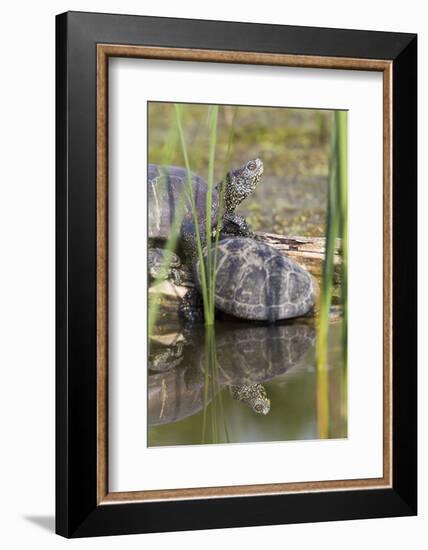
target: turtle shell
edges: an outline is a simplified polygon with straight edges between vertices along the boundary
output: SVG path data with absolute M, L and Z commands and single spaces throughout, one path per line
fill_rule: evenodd
M 155 268 L 159 268 L 166 265 L 170 268 L 179 268 L 181 265 L 181 261 L 178 255 L 171 251 L 166 249 L 153 248 L 149 248 L 148 253 L 148 264 Z
M 184 209 L 183 215 L 190 216 L 192 212 L 191 205 L 188 195 L 188 173 L 186 168 L 173 166 L 161 166 L 153 164 L 148 164 L 148 222 L 149 238 L 165 240 L 169 237 L 172 224 L 177 213 L 179 202 L 183 202 Z M 196 173 L 191 172 L 191 183 L 198 219 L 204 221 L 206 214 L 206 198 L 208 190 L 207 183 Z M 218 212 L 218 194 L 217 189 L 213 187 L 212 198 L 211 223 L 215 228 Z
M 274 322 L 278 320 L 302 316 L 310 312 L 314 306 L 316 295 L 316 283 L 310 274 L 294 261 L 270 246 L 254 239 L 235 237 L 220 241 L 217 249 L 216 272 L 215 304 L 218 309 L 233 316 L 244 319 Z M 197 283 L 201 288 L 200 266 L 198 261 L 196 268 L 196 277 Z M 214 262 L 214 250 L 212 250 L 212 266 Z

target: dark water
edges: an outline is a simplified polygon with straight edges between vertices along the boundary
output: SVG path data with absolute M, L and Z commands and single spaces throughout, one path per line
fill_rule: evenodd
M 270 326 L 258 326 L 237 322 L 217 322 L 215 332 L 206 333 L 203 328 L 193 329 L 189 335 L 179 331 L 163 335 L 170 345 L 152 343 L 150 350 L 148 385 L 149 446 L 194 445 L 201 444 L 319 439 L 320 422 L 327 427 L 327 438 L 341 438 L 347 435 L 345 392 L 346 383 L 341 348 L 341 323 L 330 324 L 328 385 L 327 393 L 322 394 L 315 366 L 315 331 L 312 323 L 308 320 L 285 324 Z M 233 389 L 260 384 L 270 401 L 268 414 L 257 414 L 250 403 L 237 399 Z

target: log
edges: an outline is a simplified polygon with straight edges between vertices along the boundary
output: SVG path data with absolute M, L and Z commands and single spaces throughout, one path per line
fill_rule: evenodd
M 325 238 L 317 237 L 286 236 L 264 232 L 257 232 L 257 235 L 260 240 L 282 252 L 294 260 L 312 274 L 316 279 L 319 284 L 321 284 L 323 266 L 325 254 Z M 334 266 L 333 281 L 334 285 L 339 285 L 341 281 L 341 256 L 340 252 L 341 242 L 337 238 L 334 256 Z

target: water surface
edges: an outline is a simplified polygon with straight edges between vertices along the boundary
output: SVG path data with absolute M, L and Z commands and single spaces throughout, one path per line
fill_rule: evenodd
M 315 347 L 315 332 L 312 321 L 306 320 L 276 325 L 257 325 L 239 322 L 217 322 L 214 332 L 207 336 L 203 328 L 193 329 L 190 337 L 179 332 L 169 333 L 171 345 L 152 345 L 148 381 L 148 415 L 149 419 L 148 446 L 195 445 L 202 444 L 302 440 L 318 439 L 320 399 L 314 355 Z M 341 323 L 337 322 L 330 325 L 328 381 L 328 438 L 342 438 L 347 436 L 346 407 L 344 390 L 346 385 L 341 344 Z M 256 414 L 249 404 L 233 398 L 232 387 L 257 383 L 262 385 L 270 401 L 270 408 L 267 414 Z

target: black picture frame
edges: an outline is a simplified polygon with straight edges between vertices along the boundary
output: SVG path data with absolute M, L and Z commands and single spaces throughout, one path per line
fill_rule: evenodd
M 417 224 L 417 35 L 410 34 L 334 29 L 72 12 L 56 17 L 56 434 L 56 533 L 66 537 L 76 537 L 264 525 L 412 515 L 417 513 Z M 99 43 L 267 53 L 391 61 L 393 98 L 392 121 L 392 216 L 392 262 L 393 267 L 392 324 L 393 479 L 391 488 L 329 491 L 223 498 L 97 504 L 97 469 L 96 276 L 97 268 L 96 245 L 96 174 L 97 170 L 96 113 L 96 47 Z

